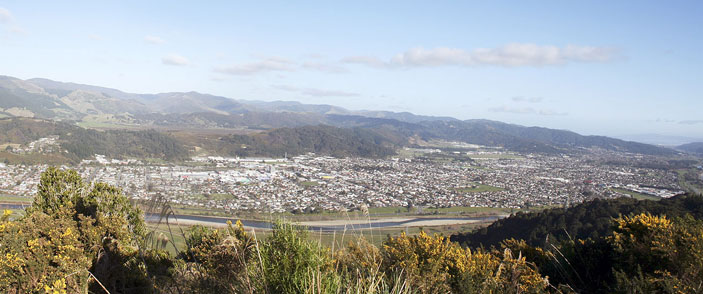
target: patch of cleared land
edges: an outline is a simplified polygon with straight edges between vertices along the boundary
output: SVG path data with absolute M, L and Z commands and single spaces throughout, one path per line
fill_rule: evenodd
M 524 157 L 518 155 L 512 154 L 506 154 L 500 153 L 502 154 L 471 154 L 467 155 L 472 159 L 523 159 Z
M 315 181 L 304 181 L 299 183 L 303 186 L 315 186 L 319 185 L 319 183 Z
M 456 188 L 455 190 L 458 192 L 465 193 L 474 193 L 489 192 L 493 192 L 502 191 L 505 189 L 501 188 L 487 185 L 479 184 L 472 184 L 472 185 L 465 187 Z
M 652 200 L 657 201 L 662 199 L 663 198 L 651 195 L 643 194 L 628 190 L 619 188 L 611 188 L 613 191 L 629 195 L 634 198 L 640 200 Z
M 29 203 L 33 202 L 33 197 L 29 197 L 19 196 L 14 195 L 0 194 L 0 203 Z

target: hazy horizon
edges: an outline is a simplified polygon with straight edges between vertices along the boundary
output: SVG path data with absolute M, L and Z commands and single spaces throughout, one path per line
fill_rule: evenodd
M 135 93 L 194 91 L 244 100 L 285 100 L 313 104 L 329 104 L 353 110 L 381 110 L 466 119 L 488 119 L 523 125 L 569 130 L 588 135 L 624 136 L 646 133 L 703 139 L 702 100 L 703 86 L 695 79 L 703 73 L 700 51 L 703 44 L 697 34 L 703 5 L 697 2 L 617 2 L 516 4 L 503 6 L 469 3 L 356 2 L 352 4 L 270 2 L 263 4 L 217 2 L 205 5 L 164 2 L 89 2 L 29 4 L 19 0 L 0 3 L 0 54 L 13 57 L 0 60 L 1 74 L 23 79 L 38 78 L 108 87 Z

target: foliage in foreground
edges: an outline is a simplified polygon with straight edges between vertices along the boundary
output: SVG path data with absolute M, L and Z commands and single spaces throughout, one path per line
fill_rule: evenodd
M 389 237 L 379 248 L 361 238 L 340 249 L 330 250 L 309 238 L 305 229 L 286 223 L 277 223 L 268 238 L 260 239 L 237 223 L 218 229 L 194 226 L 185 233 L 187 249 L 172 257 L 156 242 L 149 242 L 141 212 L 130 204 L 117 188 L 103 184 L 87 184 L 74 172 L 52 168 L 43 174 L 36 200 L 21 219 L 11 221 L 7 213 L 0 218 L 0 291 L 4 293 L 141 293 L 566 293 L 574 292 L 583 293 L 691 293 L 700 292 L 703 273 L 703 223 L 691 217 L 670 219 L 645 213 L 612 218 L 609 233 L 604 237 L 571 240 L 535 247 L 521 240 L 509 239 L 491 250 L 462 248 L 440 235 L 417 234 Z
M 613 220 L 609 234 L 603 238 L 569 240 L 563 241 L 558 244 L 550 244 L 540 247 L 532 247 L 522 240 L 518 241 L 514 239 L 504 240 L 502 246 L 521 253 L 536 264 L 542 274 L 548 275 L 552 283 L 561 287 L 563 292 L 592 293 L 703 293 L 703 221 L 688 216 L 670 219 L 665 216 L 656 216 L 649 213 L 642 213 L 629 216 L 622 216 Z
M 622 215 L 628 215 L 639 214 L 648 212 L 655 215 L 666 215 L 670 217 L 682 217 L 690 215 L 698 219 L 703 218 L 703 197 L 696 195 L 682 195 L 657 201 L 642 201 L 631 198 L 621 198 L 604 200 L 598 199 L 578 204 L 568 208 L 553 208 L 534 213 L 527 213 L 519 212 L 510 217 L 498 220 L 489 226 L 472 232 L 461 233 L 451 236 L 451 240 L 468 247 L 484 247 L 499 246 L 504 239 L 521 239 L 531 246 L 545 246 L 549 242 L 553 243 L 572 239 L 596 239 L 604 237 L 611 231 L 612 221 Z

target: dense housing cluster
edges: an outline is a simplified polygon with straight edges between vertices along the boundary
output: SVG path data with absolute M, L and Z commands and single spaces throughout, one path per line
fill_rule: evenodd
M 466 160 L 430 160 L 425 157 L 400 157 L 388 159 L 335 158 L 311 154 L 289 158 L 251 158 L 197 157 L 182 165 L 168 164 L 150 164 L 138 161 L 110 160 L 98 155 L 95 160 L 84 160 L 76 169 L 87 180 L 105 182 L 122 187 L 130 198 L 149 199 L 162 194 L 174 203 L 209 208 L 279 212 L 285 211 L 346 210 L 368 207 L 444 207 L 461 206 L 523 208 L 528 206 L 561 205 L 581 202 L 596 197 L 612 197 L 627 196 L 623 191 L 634 191 L 661 197 L 669 197 L 681 193 L 675 172 L 667 169 L 639 167 L 635 164 L 643 156 L 617 153 L 563 156 L 549 156 L 533 154 L 464 154 Z M 17 195 L 33 195 L 43 166 L 3 165 L 0 169 L 0 192 Z M 619 162 L 615 166 L 607 162 Z M 432 154 L 442 152 L 434 149 Z

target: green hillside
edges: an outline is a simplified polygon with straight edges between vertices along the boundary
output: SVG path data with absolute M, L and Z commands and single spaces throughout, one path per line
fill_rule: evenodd
M 238 156 L 274 156 L 281 157 L 287 154 L 291 156 L 313 152 L 317 154 L 339 157 L 351 156 L 370 157 L 382 157 L 395 154 L 392 143 L 382 136 L 368 130 L 358 128 L 346 129 L 320 125 L 318 126 L 307 126 L 295 128 L 283 128 L 250 135 L 233 135 L 222 138 L 222 152 Z
M 0 144 L 7 145 L 17 145 L 24 146 L 38 139 L 57 135 L 60 150 L 56 150 L 53 154 L 60 157 L 64 157 L 69 161 L 77 161 L 83 159 L 91 158 L 96 154 L 105 155 L 112 158 L 130 157 L 143 158 L 158 158 L 168 160 L 185 159 L 189 154 L 189 150 L 179 141 L 168 135 L 151 130 L 130 131 L 124 130 L 114 130 L 100 131 L 82 128 L 68 123 L 26 118 L 5 118 L 0 120 Z
M 531 246 L 542 246 L 550 242 L 557 242 L 571 238 L 578 239 L 595 238 L 605 236 L 611 228 L 611 220 L 621 215 L 637 214 L 647 212 L 658 215 L 666 215 L 670 217 L 679 217 L 689 214 L 699 219 L 703 219 L 703 197 L 692 195 L 682 195 L 657 201 L 628 198 L 619 198 L 607 200 L 598 199 L 576 205 L 567 209 L 561 208 L 554 208 L 535 213 L 524 213 L 520 212 L 507 218 L 496 221 L 491 225 L 473 232 L 464 233 L 451 236 L 451 240 L 469 247 L 485 247 L 498 246 L 503 240 L 511 238 L 524 240 Z

